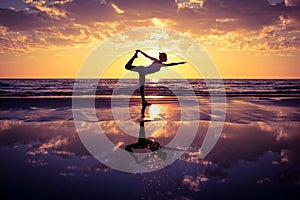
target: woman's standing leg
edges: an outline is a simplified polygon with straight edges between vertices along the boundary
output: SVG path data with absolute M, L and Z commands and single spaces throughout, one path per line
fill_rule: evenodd
M 144 67 L 140 73 L 139 71 L 139 77 L 140 89 L 140 93 L 142 100 L 143 105 L 148 106 L 146 105 L 151 105 L 151 103 L 148 103 L 145 98 L 144 88 L 145 82 L 145 78 Z
M 143 103 L 146 102 L 144 91 L 145 77 L 145 75 L 142 68 L 140 69 L 142 69 L 139 73 L 139 79 L 140 89 L 140 93 L 142 100 Z

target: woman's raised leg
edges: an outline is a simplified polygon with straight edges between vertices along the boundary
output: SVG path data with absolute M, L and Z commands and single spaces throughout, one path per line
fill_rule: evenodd
M 136 67 L 132 65 L 135 58 L 139 57 L 137 56 L 138 52 L 139 51 L 136 51 L 132 58 L 129 60 L 125 66 L 125 67 L 127 70 L 131 70 L 132 69 Z

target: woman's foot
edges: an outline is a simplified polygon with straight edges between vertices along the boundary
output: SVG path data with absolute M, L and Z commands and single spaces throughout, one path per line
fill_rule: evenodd
M 133 57 L 136 58 L 138 58 L 138 51 L 137 49 Z
M 142 102 L 143 106 L 148 106 L 152 104 L 146 101 L 144 101 Z

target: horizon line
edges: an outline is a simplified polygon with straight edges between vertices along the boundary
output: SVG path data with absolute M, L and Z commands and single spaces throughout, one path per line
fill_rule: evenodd
M 176 77 L 178 78 L 156 78 L 159 80 L 178 79 L 222 79 L 226 80 L 231 79 L 244 79 L 251 80 L 255 79 L 270 80 L 281 80 L 285 79 L 290 80 L 295 80 L 299 79 L 300 81 L 300 77 L 226 77 L 222 78 L 218 77 L 202 78 L 198 77 L 180 78 Z M 73 77 L 0 77 L 0 79 L 99 79 L 101 78 L 95 77 L 87 77 L 83 78 Z M 103 77 L 103 78 L 100 79 L 120 79 L 121 78 L 115 77 Z M 139 79 L 137 78 L 125 78 L 128 79 Z M 145 78 L 148 79 L 153 79 L 151 78 Z

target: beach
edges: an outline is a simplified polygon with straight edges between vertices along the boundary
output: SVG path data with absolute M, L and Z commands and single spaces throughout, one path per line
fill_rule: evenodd
M 300 50 L 300 0 L 153 0 L 149 1 L 133 0 L 128 1 L 120 0 L 0 0 L 0 7 L 0 200 L 51 200 L 55 199 L 88 200 L 243 200 L 299 200 L 300 194 L 300 72 L 299 66 Z
M 169 165 L 161 169 L 143 173 L 130 173 L 117 170 L 105 165 L 91 155 L 80 139 L 74 123 L 72 103 L 72 97 L 62 90 L 63 95 L 19 95 L 8 95 L 2 92 L 0 110 L 0 157 L 2 161 L 0 166 L 1 180 L 0 195 L 1 199 L 45 199 L 64 198 L 81 199 L 85 198 L 110 199 L 217 199 L 221 198 L 232 199 L 294 199 L 299 196 L 300 176 L 300 106 L 299 86 L 297 81 L 288 90 L 292 88 L 293 93 L 280 91 L 248 92 L 231 93 L 227 96 L 225 121 L 220 137 L 210 153 L 205 158 L 199 159 L 199 150 L 212 119 L 210 95 L 196 93 L 199 106 L 197 110 L 187 104 L 181 107 L 177 97 L 170 95 L 166 96 L 153 90 L 148 93 L 156 98 L 149 98 L 151 105 L 146 107 L 145 111 L 144 126 L 147 138 L 151 139 L 162 146 L 168 146 L 169 142 L 176 136 L 179 126 L 189 127 L 196 123 L 199 124 L 195 137 L 189 147 L 183 152 L 181 156 Z M 130 119 L 122 116 L 119 121 L 115 120 L 111 108 L 110 92 L 106 89 L 104 93 L 95 97 L 95 108 L 98 119 L 94 122 L 100 126 L 105 134 L 116 147 L 125 151 L 127 146 L 136 142 L 139 134 L 137 130 L 141 129 L 141 103 L 137 94 L 131 97 L 129 104 L 120 100 L 118 107 L 120 112 L 129 106 Z M 200 115 L 191 115 L 182 122 L 182 116 L 186 112 Z M 186 131 L 186 138 L 193 133 Z M 125 131 L 120 128 L 120 124 L 124 124 Z M 139 163 L 144 165 L 148 161 Z

